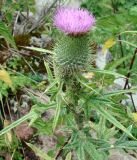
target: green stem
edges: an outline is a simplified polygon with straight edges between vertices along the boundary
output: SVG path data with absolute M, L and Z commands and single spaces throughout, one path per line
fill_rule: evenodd
M 69 110 L 73 113 L 78 129 L 81 130 L 83 127 L 83 111 L 79 110 L 79 104 L 78 106 L 79 96 L 80 90 L 80 86 L 79 82 L 75 79 L 72 79 L 71 81 L 70 79 L 66 85 L 67 97 L 68 101 L 68 105 L 67 105 Z

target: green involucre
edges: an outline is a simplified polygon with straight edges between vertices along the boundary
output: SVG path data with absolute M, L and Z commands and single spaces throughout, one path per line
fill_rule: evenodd
M 80 71 L 86 68 L 87 65 L 90 59 L 90 56 L 88 38 L 86 35 L 77 36 L 73 36 L 63 35 L 60 40 L 56 43 L 54 50 L 55 54 L 54 59 L 57 66 L 58 71 L 61 76 L 68 76 Z

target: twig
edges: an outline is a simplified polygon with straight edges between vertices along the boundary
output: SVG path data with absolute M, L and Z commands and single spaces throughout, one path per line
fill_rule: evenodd
M 137 47 L 134 52 L 133 56 L 130 63 L 129 70 L 126 76 L 126 79 L 125 84 L 123 89 L 126 89 L 127 85 L 129 89 L 130 88 L 129 83 L 129 79 L 131 75 L 131 70 L 133 67 L 136 57 L 137 51 Z M 136 109 L 133 98 L 132 93 L 129 93 L 131 98 L 132 103 L 134 108 L 134 111 L 136 111 Z
M 137 47 L 134 52 L 134 54 L 132 58 L 130 63 L 129 70 L 126 76 L 126 80 L 124 88 L 125 90 L 127 85 L 128 85 L 129 79 L 131 75 L 131 72 L 130 72 L 133 67 L 135 60 L 137 52 Z
M 118 35 L 119 43 L 121 51 L 121 53 L 122 59 L 124 56 L 124 52 L 122 44 L 122 40 L 121 35 Z M 132 93 L 129 93 L 133 106 L 136 111 L 135 106 L 134 100 L 132 94 Z M 125 84 L 124 88 L 125 90 L 127 85 L 129 90 L 130 89 L 129 82 L 127 80 L 128 80 L 128 76 L 126 80 L 128 82 L 125 82 L 128 84 Z M 126 67 L 125 61 L 124 60 L 123 65 L 125 69 Z
M 121 50 L 122 57 L 124 57 L 124 53 L 122 44 L 121 35 L 119 34 L 118 36 L 120 48 Z M 116 12 L 117 10 L 118 12 L 118 10 L 115 5 L 115 4 L 117 4 L 117 0 L 116 3 L 114 1 L 112 0 L 111 1 L 112 6 L 114 15 Z M 125 90 L 127 85 L 128 85 L 128 90 L 130 87 L 128 82 L 130 82 L 128 80 L 130 76 L 130 72 L 128 72 L 127 76 L 125 77 L 127 77 L 126 80 L 124 88 Z M 132 68 L 135 58 L 136 52 L 133 56 L 133 58 L 131 60 L 131 64 L 129 70 L 130 71 Z M 130 95 L 133 106 L 135 110 L 136 112 L 136 110 L 133 98 L 132 93 L 130 93 Z M 126 68 L 125 62 L 123 62 L 124 68 Z
M 72 138 L 71 137 L 70 135 L 67 140 L 62 146 L 59 150 L 55 158 L 55 160 L 57 160 L 61 155 L 65 146 L 70 142 L 68 141 Z
M 116 12 L 113 0 L 111 0 L 111 4 L 113 9 L 114 14 Z
M 114 0 L 111 0 L 111 3 L 113 10 L 114 15 L 118 10 L 118 6 L 117 8 L 118 4 L 118 1 Z
M 51 9 L 56 4 L 58 0 L 55 0 L 50 6 L 47 10 L 44 8 L 43 7 L 43 12 L 45 9 L 46 11 L 37 19 L 39 20 L 37 20 L 33 23 L 31 18 L 29 18 L 29 12 L 27 9 L 27 17 L 25 17 L 25 19 L 21 25 L 20 29 L 17 34 L 28 34 L 32 32 L 36 29 L 43 25 L 44 25 L 45 21 L 44 21 L 46 13 L 47 15 L 48 13 Z
M 22 56 L 22 58 L 24 61 L 29 67 L 34 74 L 37 75 L 32 66 L 28 63 L 26 59 Z
M 20 13 L 21 12 L 17 11 L 17 15 L 14 23 L 13 32 L 13 36 L 15 36 L 15 32 L 17 23 Z
M 28 33 L 30 33 L 40 26 L 43 22 L 45 18 L 45 15 L 52 9 L 50 8 L 54 8 L 53 7 L 57 2 L 59 0 L 55 0 L 50 6 L 44 13 L 44 15 L 41 15 L 43 16 L 39 18 L 37 22 L 36 20 L 36 22 L 30 29 Z
M 124 56 L 124 52 L 121 40 L 122 40 L 121 37 L 121 35 L 118 35 L 119 42 L 121 53 L 122 59 Z M 123 63 L 124 69 L 126 66 L 124 60 Z
M 31 89 L 23 87 L 25 88 L 21 89 L 25 92 L 30 93 L 39 98 L 41 95 L 41 93 L 34 91 Z M 39 99 L 41 103 L 45 102 L 43 103 L 48 103 L 50 101 L 48 96 L 43 96 Z
M 27 11 L 27 19 L 29 19 L 29 9 L 28 4 L 28 0 L 26 0 L 26 4 L 27 8 L 26 7 Z

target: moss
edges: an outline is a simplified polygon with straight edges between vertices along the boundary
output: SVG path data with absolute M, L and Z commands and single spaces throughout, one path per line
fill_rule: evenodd
M 1 52 L 2 50 L 6 50 L 4 49 L 8 47 L 6 42 L 4 38 L 1 38 L 0 41 L 0 48 Z
M 16 44 L 18 47 L 21 46 L 28 46 L 30 43 L 30 39 L 32 37 L 28 34 L 23 34 L 21 35 L 17 35 L 14 37 Z

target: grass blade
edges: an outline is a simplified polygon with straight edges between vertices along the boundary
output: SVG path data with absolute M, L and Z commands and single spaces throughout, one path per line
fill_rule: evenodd
M 54 159 L 47 155 L 45 152 L 38 148 L 34 145 L 30 143 L 26 143 L 35 153 L 37 156 L 44 160 L 54 160 Z

